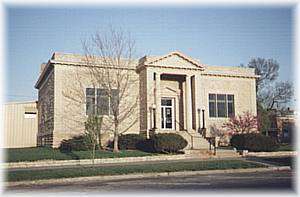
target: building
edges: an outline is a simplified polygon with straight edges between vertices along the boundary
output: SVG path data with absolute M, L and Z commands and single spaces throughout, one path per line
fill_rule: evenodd
M 38 121 L 37 114 L 37 101 L 30 101 L 28 102 L 20 102 L 8 103 L 4 105 L 4 148 L 16 148 L 33 147 L 37 146 Z
M 126 133 L 140 133 L 149 137 L 152 133 L 167 132 L 176 132 L 188 140 L 190 148 L 207 148 L 207 142 L 204 137 L 209 136 L 210 130 L 216 127 L 220 127 L 231 116 L 241 114 L 247 111 L 256 116 L 256 76 L 252 68 L 216 66 L 210 66 L 203 64 L 198 61 L 179 52 L 172 52 L 166 55 L 151 57 L 145 56 L 124 68 L 130 71 L 132 80 L 130 88 L 126 91 L 128 95 L 124 105 L 134 102 L 138 96 L 138 102 L 136 106 L 122 123 L 121 128 Z M 38 144 L 58 147 L 62 139 L 67 139 L 84 131 L 84 123 L 90 110 L 100 101 L 106 103 L 99 106 L 104 113 L 108 123 L 110 114 L 110 101 L 102 92 L 101 87 L 95 87 L 92 82 L 93 80 L 85 75 L 89 66 L 85 60 L 85 56 L 70 54 L 54 53 L 48 63 L 41 66 L 41 73 L 35 86 L 38 90 L 38 103 L 39 119 Z M 103 128 L 108 132 L 107 139 L 111 137 L 110 131 L 112 124 Z M 108 69 L 107 65 L 100 63 L 99 67 Z M 79 95 L 82 101 L 78 101 Z
M 278 113 L 274 112 L 270 115 L 271 124 L 270 128 L 268 132 L 268 135 L 272 137 L 277 141 L 281 143 L 292 143 L 293 141 L 293 136 L 295 136 L 295 133 L 296 115 L 294 111 L 288 108 L 286 111 L 276 112 Z

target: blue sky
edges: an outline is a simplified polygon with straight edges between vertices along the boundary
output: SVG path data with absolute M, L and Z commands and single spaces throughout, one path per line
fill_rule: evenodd
M 203 63 L 211 65 L 238 66 L 242 63 L 247 64 L 252 57 L 272 58 L 278 61 L 280 65 L 280 80 L 292 80 L 293 70 L 293 18 L 292 7 L 203 7 L 199 6 L 189 7 L 97 7 L 81 7 L 68 8 L 62 6 L 54 8 L 30 7 L 6 7 L 6 37 L 7 45 L 5 101 L 20 101 L 37 99 L 37 91 L 33 88 L 38 77 L 40 64 L 48 61 L 54 51 L 74 53 L 82 53 L 81 40 L 85 39 L 97 30 L 105 30 L 110 24 L 130 32 L 136 41 L 137 57 L 145 55 L 163 55 L 171 51 L 178 50 L 199 60 Z

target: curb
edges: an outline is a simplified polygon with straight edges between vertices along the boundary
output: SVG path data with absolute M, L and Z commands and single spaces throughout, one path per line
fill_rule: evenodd
M 262 157 L 269 157 L 284 156 L 297 156 L 297 151 L 280 151 L 276 152 L 249 152 L 245 154 L 245 156 L 249 156 Z
M 235 156 L 233 158 L 231 155 L 227 156 L 204 156 L 184 154 L 181 155 L 176 155 L 154 156 L 132 157 L 111 158 L 99 159 L 95 159 L 94 162 L 95 165 L 116 164 L 125 164 L 139 162 L 154 162 L 175 161 L 179 161 L 193 159 L 200 159 L 204 160 L 215 159 L 240 158 L 243 158 Z M 23 162 L 3 163 L 1 168 L 10 169 L 32 168 L 47 167 L 59 167 L 66 166 L 66 167 L 70 166 L 91 165 L 93 164 L 91 159 L 86 159 L 82 160 L 49 160 L 29 162 Z
M 37 161 L 29 162 L 31 161 L 21 162 L 16 162 L 6 163 L 2 164 L 2 167 L 7 168 L 5 169 L 18 168 L 40 167 L 61 166 L 83 165 L 92 165 L 93 163 L 91 159 L 83 159 L 81 160 L 45 160 Z M 94 164 L 112 164 L 123 163 L 134 162 L 155 161 L 159 161 L 178 160 L 182 160 L 190 158 L 188 155 L 182 154 L 184 155 L 176 155 L 158 156 L 160 155 L 154 156 L 130 157 L 110 158 L 96 159 L 94 160 Z
M 149 178 L 161 177 L 176 176 L 183 176 L 200 175 L 211 174 L 234 173 L 258 172 L 278 171 L 291 170 L 291 166 L 282 166 L 278 167 L 258 168 L 237 169 L 217 170 L 192 171 L 169 172 L 155 173 L 146 173 L 132 174 L 118 175 L 96 176 L 83 177 L 69 178 L 54 179 L 42 180 L 29 181 L 9 182 L 4 182 L 4 186 L 6 187 L 25 186 L 40 185 L 49 184 L 60 184 L 73 183 L 71 184 L 81 183 L 85 181 L 97 181 L 102 180 L 100 181 L 122 180 L 126 179 Z

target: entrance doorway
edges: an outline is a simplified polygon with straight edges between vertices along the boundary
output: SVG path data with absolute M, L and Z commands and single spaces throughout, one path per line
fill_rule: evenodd
M 176 99 L 172 98 L 162 98 L 161 101 L 161 127 L 162 129 L 175 130 L 175 124 L 174 105 L 175 102 L 173 101 Z

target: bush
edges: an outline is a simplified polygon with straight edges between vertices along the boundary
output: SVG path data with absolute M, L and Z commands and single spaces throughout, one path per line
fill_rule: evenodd
M 154 148 L 154 140 L 152 139 L 146 139 L 139 141 L 136 145 L 137 149 L 144 152 L 154 153 L 156 152 Z
M 128 134 L 124 135 L 120 135 L 119 137 L 119 141 L 118 143 L 119 149 L 123 150 L 132 149 L 130 150 L 134 149 L 137 149 L 137 143 L 139 143 L 139 142 L 144 140 L 145 139 L 142 135 L 136 134 Z
M 79 135 L 67 140 L 63 140 L 60 145 L 59 149 L 63 152 L 80 151 L 92 150 L 93 145 L 92 144 L 89 140 L 87 136 L 85 135 Z
M 278 145 L 275 140 L 268 136 L 265 136 L 261 134 L 254 133 L 250 133 L 248 134 L 239 134 L 235 135 L 232 137 L 230 142 L 232 146 L 233 146 L 239 150 L 246 150 L 254 152 L 259 152 L 264 151 L 268 152 L 273 151 L 278 148 Z
M 161 152 L 174 153 L 179 151 L 186 147 L 188 143 L 183 137 L 177 134 L 169 133 L 165 133 L 161 134 L 158 134 L 154 136 L 153 141 L 153 145 L 156 152 Z

